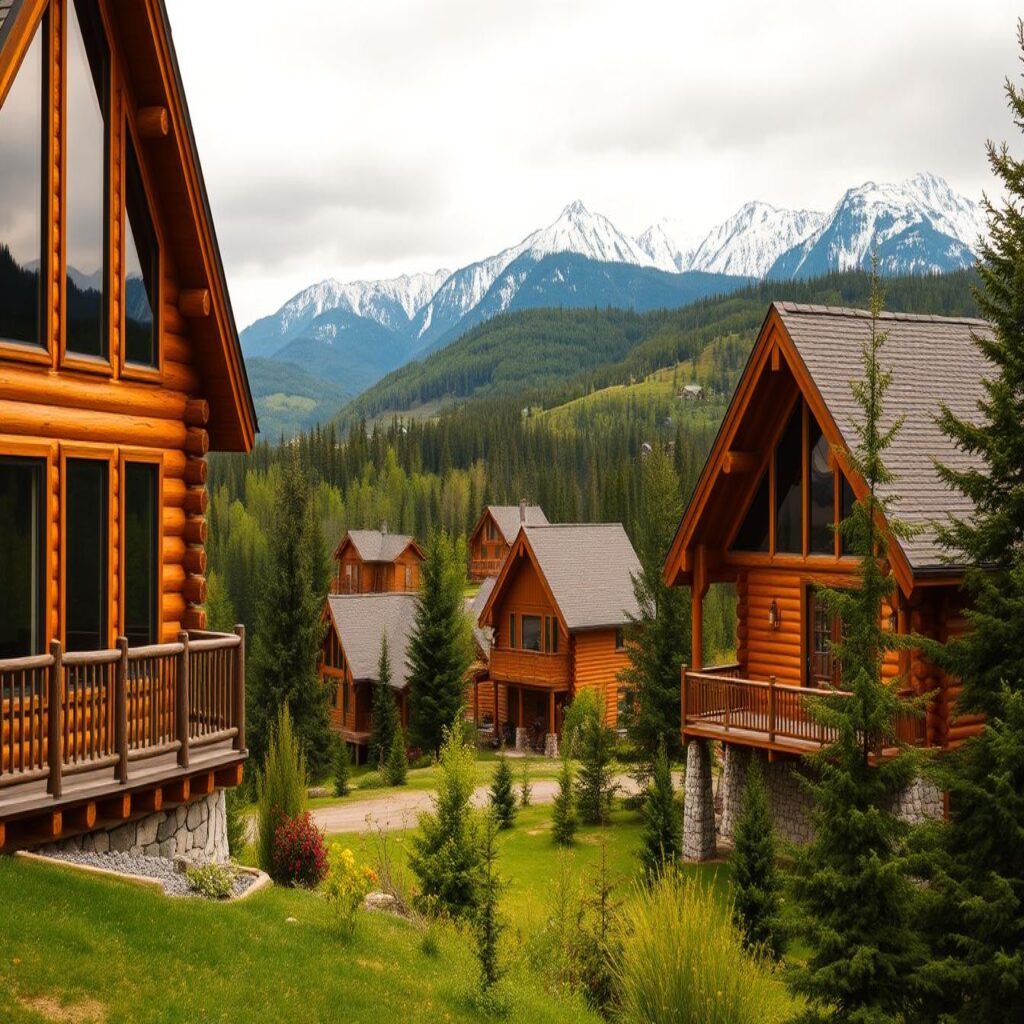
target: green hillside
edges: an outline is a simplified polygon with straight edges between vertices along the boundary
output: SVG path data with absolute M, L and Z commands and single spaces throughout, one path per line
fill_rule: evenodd
M 250 386 L 257 408 L 261 436 L 276 442 L 281 436 L 290 437 L 330 417 L 351 395 L 338 385 L 313 375 L 295 364 L 255 357 L 245 361 Z

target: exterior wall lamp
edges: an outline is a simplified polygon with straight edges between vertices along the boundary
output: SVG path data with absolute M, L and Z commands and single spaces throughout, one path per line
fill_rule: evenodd
M 774 631 L 779 629 L 781 622 L 781 617 L 777 601 L 773 597 L 768 610 L 768 620 L 769 628 Z

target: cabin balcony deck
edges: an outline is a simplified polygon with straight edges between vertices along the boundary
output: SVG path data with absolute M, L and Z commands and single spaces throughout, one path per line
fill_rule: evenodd
M 571 674 L 569 653 L 545 653 L 518 649 L 492 648 L 490 664 L 490 678 L 503 683 L 525 684 L 556 689 L 567 689 L 570 684 Z
M 480 580 L 499 575 L 505 558 L 500 558 L 496 559 L 492 558 L 475 558 L 470 560 L 470 577 L 475 580 Z
M 818 750 L 835 740 L 835 732 L 814 720 L 808 711 L 806 697 L 835 695 L 836 691 L 741 678 L 738 663 L 694 671 L 682 670 L 682 733 L 684 738 L 705 738 L 792 754 L 807 754 Z M 912 746 L 925 746 L 926 718 L 909 710 L 897 723 L 898 740 Z
M 179 803 L 223 785 L 237 785 L 245 757 L 244 628 L 229 634 L 202 631 L 181 633 L 175 643 L 129 648 L 123 637 L 114 650 L 66 653 L 56 640 L 45 655 L 0 661 L 0 847 L 53 839 L 145 811 L 159 810 L 165 803 Z

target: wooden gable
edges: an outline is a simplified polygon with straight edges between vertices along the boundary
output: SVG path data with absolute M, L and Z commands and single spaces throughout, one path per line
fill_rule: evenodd
M 480 615 L 479 624 L 484 627 L 491 627 L 502 637 L 507 631 L 507 614 L 553 615 L 558 621 L 560 631 L 566 638 L 569 634 L 567 622 L 550 587 L 525 531 L 521 531 L 512 546 Z

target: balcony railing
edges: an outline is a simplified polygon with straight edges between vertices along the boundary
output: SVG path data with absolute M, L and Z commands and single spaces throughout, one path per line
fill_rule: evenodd
M 498 575 L 504 563 L 504 558 L 473 558 L 470 562 L 470 573 L 473 578 L 484 578 Z
M 550 687 L 568 687 L 570 682 L 570 662 L 568 653 L 546 653 L 504 648 L 492 648 L 490 662 L 490 673 L 492 678 L 504 682 L 529 684 Z
M 806 751 L 820 748 L 836 740 L 836 732 L 817 721 L 809 714 L 807 697 L 850 696 L 845 692 L 777 683 L 773 678 L 766 682 L 740 678 L 738 664 L 694 672 L 684 669 L 682 675 L 682 720 L 684 733 L 707 736 L 741 744 Z M 898 741 L 913 746 L 923 746 L 926 742 L 925 716 L 917 713 L 908 705 L 908 711 L 897 718 L 896 731 Z
M 237 752 L 245 749 L 244 694 L 244 626 L 229 635 L 202 631 L 179 634 L 177 642 L 133 648 L 121 637 L 115 649 L 90 652 L 65 652 L 56 640 L 45 655 L 0 661 L 0 814 L 3 810 L 5 788 L 46 779 L 46 791 L 55 799 L 61 798 L 66 777 L 112 768 L 112 781 L 124 785 L 131 779 L 133 763 L 173 752 L 178 768 L 189 768 L 190 751 L 229 739 Z

